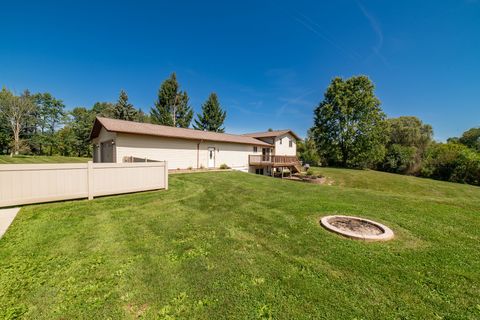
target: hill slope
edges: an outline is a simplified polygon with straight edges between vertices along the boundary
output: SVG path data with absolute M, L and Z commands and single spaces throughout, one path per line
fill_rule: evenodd
M 427 319 L 435 318 L 476 319 L 480 318 L 480 259 L 477 251 L 480 238 L 480 188 L 368 171 L 319 169 L 338 184 L 332 186 L 307 184 L 236 172 L 225 172 L 171 175 L 170 190 L 101 198 L 91 201 L 75 201 L 24 207 L 0 243 L 0 318 L 18 316 L 40 319 L 63 318 L 160 318 L 215 319 L 219 318 L 280 319 L 384 319 L 388 318 Z M 328 232 L 318 225 L 319 217 L 330 213 L 352 214 L 374 219 L 391 227 L 396 234 L 395 240 L 384 243 L 367 243 L 346 239 Z

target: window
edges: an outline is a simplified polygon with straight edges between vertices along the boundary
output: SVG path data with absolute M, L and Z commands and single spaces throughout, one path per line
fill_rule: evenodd
M 293 142 L 290 138 L 289 143 L 289 147 L 292 147 L 293 146 Z
M 282 140 L 284 139 L 280 139 L 279 142 L 279 144 L 282 144 Z
M 253 148 L 253 152 L 256 153 L 258 150 L 257 146 L 254 146 Z

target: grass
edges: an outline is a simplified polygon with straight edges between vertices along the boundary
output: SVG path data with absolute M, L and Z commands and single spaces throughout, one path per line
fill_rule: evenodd
M 0 318 L 74 319 L 219 319 L 480 319 L 480 257 L 478 252 L 480 237 L 480 188 L 375 172 L 332 169 L 315 169 L 335 182 L 332 186 L 301 183 L 235 172 L 200 173 L 170 176 L 170 190 L 101 198 L 91 201 L 76 201 L 29 206 L 22 209 L 9 230 L 0 241 Z M 367 243 L 346 239 L 322 229 L 318 223 L 319 216 L 333 213 L 358 215 L 384 222 L 394 230 L 397 238 L 387 243 Z
M 80 163 L 89 161 L 92 158 L 78 157 L 51 156 L 32 156 L 20 155 L 11 157 L 7 155 L 0 155 L 0 164 L 22 164 L 45 163 Z

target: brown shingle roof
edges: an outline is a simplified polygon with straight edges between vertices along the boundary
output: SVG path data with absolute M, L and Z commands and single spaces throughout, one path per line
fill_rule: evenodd
M 253 137 L 256 138 L 260 138 L 275 137 L 280 136 L 284 134 L 289 133 L 297 139 L 299 140 L 300 139 L 298 135 L 293 132 L 292 130 L 286 129 L 284 130 L 277 130 L 262 132 L 251 133 L 243 134 L 243 136 Z
M 102 126 L 108 131 L 113 132 L 119 132 L 123 133 L 145 135 L 166 137 L 196 140 L 202 140 L 243 144 L 263 146 L 271 146 L 270 144 L 251 137 L 240 135 L 213 132 L 167 126 L 144 123 L 99 117 L 97 117 L 90 135 L 90 139 L 96 138 L 99 134 Z

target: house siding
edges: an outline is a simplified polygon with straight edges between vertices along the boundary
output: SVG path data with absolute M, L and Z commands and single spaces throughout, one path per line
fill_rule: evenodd
M 215 147 L 215 167 L 220 167 L 220 165 L 225 164 L 232 168 L 248 168 L 249 163 L 248 156 L 254 154 L 258 154 L 261 152 L 254 153 L 254 145 L 237 144 L 231 143 L 209 142 L 203 142 L 200 146 L 201 153 L 200 154 L 201 162 L 205 168 L 208 164 L 208 147 Z M 256 149 L 261 151 L 260 146 Z
M 278 136 L 275 140 L 275 155 L 282 155 L 295 156 L 296 154 L 296 140 L 292 135 L 288 134 L 283 134 L 285 135 Z M 292 147 L 289 146 L 289 141 L 291 140 L 292 142 Z M 279 142 L 282 141 L 282 143 Z
M 191 167 L 196 169 L 197 163 L 197 141 L 181 139 L 148 136 L 142 135 L 137 135 L 118 133 L 116 144 L 117 156 L 117 162 L 123 162 L 125 157 L 145 158 L 158 161 L 168 161 L 168 169 L 185 169 Z
M 169 169 L 180 169 L 208 167 L 208 147 L 215 147 L 215 167 L 218 168 L 221 164 L 225 164 L 233 168 L 248 168 L 248 155 L 260 153 L 254 153 L 254 146 L 241 144 L 190 140 L 183 139 L 118 133 L 116 140 L 116 162 L 123 162 L 125 157 L 145 158 L 158 161 L 167 161 Z M 261 153 L 261 147 L 257 148 Z

